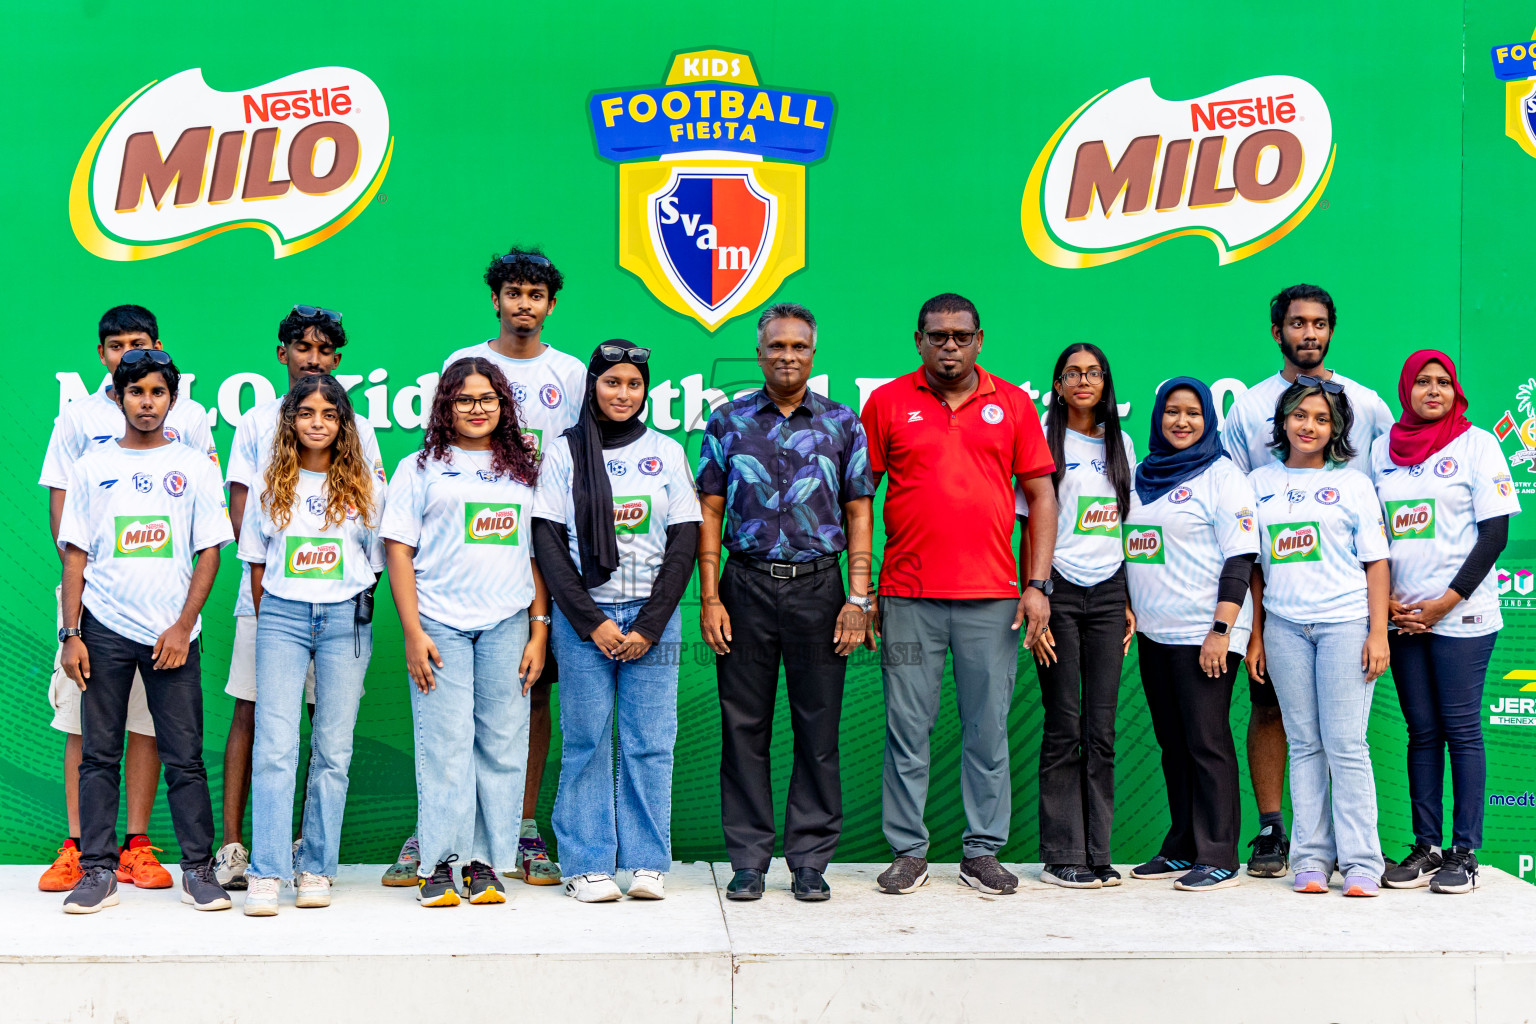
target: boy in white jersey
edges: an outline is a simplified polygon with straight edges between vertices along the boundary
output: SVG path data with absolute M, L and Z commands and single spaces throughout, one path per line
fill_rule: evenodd
M 243 561 L 240 588 L 234 611 L 237 620 L 226 693 L 236 699 L 224 754 L 223 835 L 215 861 L 220 883 L 231 889 L 244 889 L 249 855 L 243 843 L 243 824 L 251 782 L 251 757 L 254 734 L 256 689 L 255 656 L 256 615 L 251 591 L 249 563 Z M 335 373 L 348 340 L 340 313 L 317 306 L 296 305 L 278 326 L 276 356 L 286 369 L 289 390 L 307 375 Z M 251 487 L 261 489 L 262 475 L 278 425 L 283 395 L 249 409 L 236 428 L 226 478 L 230 496 L 231 519 L 238 540 Z M 363 416 L 354 419 L 365 458 L 382 483 L 383 467 L 374 430 Z M 314 705 L 314 671 L 311 665 L 306 686 L 308 703 Z
M 80 458 L 71 474 L 57 542 L 64 551 L 62 661 L 65 672 L 81 691 L 82 755 L 80 774 L 82 877 L 64 902 L 65 913 L 88 914 L 117 904 L 119 769 L 131 685 L 136 671 L 141 675 L 167 780 L 167 797 L 182 857 L 182 901 L 202 910 L 228 909 L 230 901 L 213 874 L 211 804 L 202 753 L 202 699 L 199 644 L 200 612 L 218 569 L 219 549 L 233 539 L 216 470 L 197 453 L 163 436 L 164 419 L 177 398 L 179 375 L 169 356 L 155 348 L 126 352 L 113 374 L 114 391 L 126 419 L 124 437 Z
M 135 678 L 131 692 L 127 725 L 129 735 L 126 754 L 127 832 L 121 850 L 118 879 L 145 888 L 169 888 L 172 879 L 156 859 L 146 832 L 161 770 L 154 742 L 154 732 L 141 681 Z M 124 417 L 109 381 L 106 387 L 66 406 L 55 422 L 38 484 L 50 489 L 50 530 L 56 541 L 69 479 L 76 462 L 86 453 L 104 448 L 125 433 Z M 64 769 L 68 831 L 57 858 L 40 879 L 39 888 L 45 891 L 69 891 L 80 877 L 78 774 L 81 755 L 80 697 L 78 688 L 65 676 L 56 657 L 49 689 L 49 701 L 54 710 L 52 726 L 66 734 Z M 149 310 L 134 304 L 111 307 L 99 320 L 97 355 L 110 377 L 125 353 L 134 349 L 161 348 L 157 320 Z M 188 444 L 218 464 L 205 409 L 184 395 L 171 409 L 162 428 L 168 439 Z M 61 604 L 58 625 L 63 625 Z
M 545 320 L 554 310 L 564 277 L 539 247 L 514 247 L 504 255 L 494 256 L 484 275 L 500 329 L 496 338 L 452 352 L 443 362 L 444 369 L 463 357 L 489 358 L 506 376 L 517 405 L 516 418 L 539 457 L 565 429 L 576 424 L 585 390 L 587 368 L 580 361 L 546 343 L 541 334 Z M 537 804 L 551 739 L 550 693 L 559 673 L 552 654 L 531 693 L 528 752 L 518 862 L 508 874 L 535 885 L 559 885 L 559 867 L 549 858 L 536 821 Z M 385 872 L 384 885 L 416 885 L 418 862 L 414 836 L 407 840 L 395 865 Z
M 1349 466 L 1368 474 L 1370 444 L 1390 428 L 1395 416 L 1376 392 L 1324 367 L 1337 319 L 1334 301 L 1322 287 L 1299 283 L 1283 290 L 1270 301 L 1271 333 L 1284 361 L 1280 371 L 1253 386 L 1234 403 L 1224 420 L 1221 439 L 1226 452 L 1244 475 L 1276 459 L 1269 445 L 1273 437 L 1275 408 L 1280 397 L 1299 375 L 1338 383 L 1345 387 L 1355 420 L 1348 439 L 1355 455 Z M 1253 848 L 1247 872 L 1260 877 L 1279 877 L 1287 872 L 1289 843 L 1280 817 L 1288 753 L 1284 726 L 1274 688 L 1249 675 L 1252 708 L 1246 744 L 1254 794 L 1260 813 L 1260 834 L 1248 844 Z

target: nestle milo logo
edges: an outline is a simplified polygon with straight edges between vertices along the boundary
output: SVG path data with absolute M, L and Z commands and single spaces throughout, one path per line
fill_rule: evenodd
M 516 504 L 475 502 L 465 502 L 465 544 L 495 544 L 515 546 L 519 543 L 519 528 L 521 517 L 521 506 Z
M 342 546 L 339 540 L 328 538 L 313 538 L 288 536 L 286 540 L 285 576 L 291 578 L 339 580 L 344 578 L 344 568 Z
M 1120 536 L 1119 508 L 1115 500 L 1096 496 L 1079 496 L 1076 522 L 1073 531 L 1078 534 L 1093 534 L 1116 537 Z
M 1157 526 L 1141 526 L 1126 524 L 1124 536 L 1124 553 L 1127 561 L 1144 564 L 1165 564 L 1162 527 Z
M 1435 499 L 1410 499 L 1401 501 L 1389 501 L 1385 503 L 1391 539 L 1433 539 L 1435 535 Z
M 114 557 L 148 557 L 169 558 L 173 556 L 173 547 L 170 522 L 162 517 L 147 517 L 117 516 L 114 521 L 114 529 L 116 537 Z
M 651 496 L 614 496 L 614 521 L 615 533 L 620 536 L 638 534 L 648 532 L 651 512 Z
M 1275 524 L 1265 526 L 1269 535 L 1271 563 L 1290 563 L 1321 561 L 1319 525 L 1315 522 L 1297 523 Z

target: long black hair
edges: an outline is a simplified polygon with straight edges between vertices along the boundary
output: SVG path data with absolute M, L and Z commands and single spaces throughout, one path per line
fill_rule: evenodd
M 1114 490 L 1121 523 L 1129 514 L 1132 468 L 1126 454 L 1109 361 L 1101 349 L 1091 343 L 1079 342 L 1070 345 L 1058 356 L 1052 376 L 1053 391 L 1070 356 L 1084 351 L 1097 360 L 1104 374 L 1101 396 L 1093 410 L 1096 424 L 1103 425 L 1106 450 L 1106 474 Z M 1058 488 L 1065 471 L 1064 445 L 1069 413 L 1062 396 L 1054 393 L 1046 414 L 1045 434 L 1056 467 L 1052 475 L 1053 486 Z

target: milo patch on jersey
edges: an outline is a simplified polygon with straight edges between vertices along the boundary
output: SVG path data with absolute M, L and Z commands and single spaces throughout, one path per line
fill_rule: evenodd
M 651 496 L 614 496 L 614 523 L 616 535 L 621 536 L 645 533 L 649 531 L 649 522 L 651 514 Z
M 1313 562 L 1321 561 L 1320 528 L 1317 522 L 1298 522 L 1296 523 L 1266 524 L 1269 539 L 1271 564 Z
M 115 544 L 114 557 L 140 557 L 173 558 L 173 544 L 171 526 L 167 518 L 159 517 L 114 516 Z
M 1391 539 L 1435 539 L 1435 499 L 1411 499 L 1385 502 L 1389 530 Z
M 524 426 L 522 430 L 522 438 L 525 448 L 537 458 L 542 455 L 542 439 L 543 431 L 539 428 Z
M 1139 526 L 1127 523 L 1124 534 L 1124 554 L 1127 562 L 1143 564 L 1165 564 L 1165 557 L 1162 528 L 1158 526 Z
M 1114 499 L 1086 495 L 1078 497 L 1077 517 L 1073 532 L 1077 534 L 1119 537 L 1121 533 L 1118 504 Z
M 343 550 L 340 540 L 328 538 L 312 538 L 288 536 L 286 542 L 285 577 L 327 580 L 340 580 L 344 578 Z
M 515 546 L 519 544 L 519 529 L 521 518 L 521 506 L 517 504 L 476 502 L 465 502 L 465 544 L 493 544 Z

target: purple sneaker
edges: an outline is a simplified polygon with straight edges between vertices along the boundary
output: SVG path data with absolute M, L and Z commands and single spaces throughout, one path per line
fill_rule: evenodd
M 1293 892 L 1313 894 L 1328 892 L 1328 876 L 1321 870 L 1304 870 L 1296 872 L 1293 884 Z
M 1346 876 L 1344 892 L 1344 896 L 1363 897 L 1374 897 L 1379 895 L 1379 885 L 1377 879 L 1362 875 L 1352 874 Z

